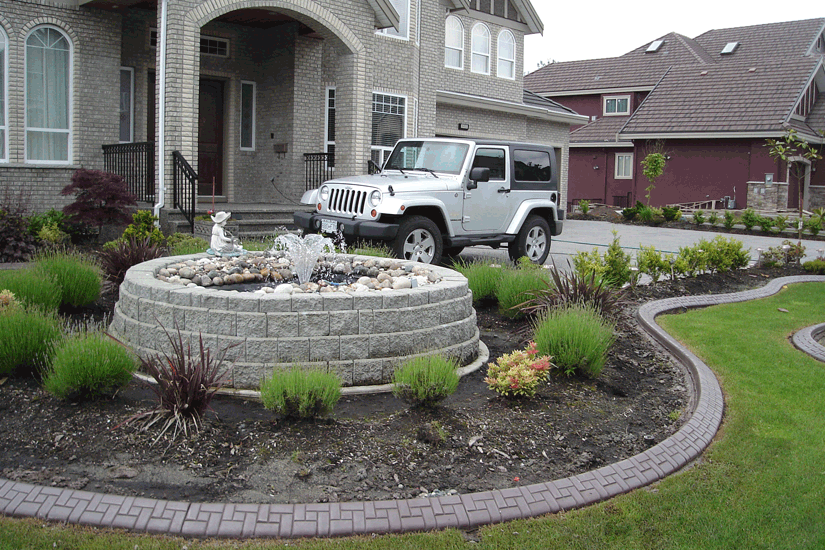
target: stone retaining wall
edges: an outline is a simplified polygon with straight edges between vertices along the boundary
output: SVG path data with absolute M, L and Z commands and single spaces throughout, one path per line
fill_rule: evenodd
M 179 327 L 185 343 L 191 342 L 195 350 L 200 333 L 206 346 L 214 353 L 226 346 L 233 346 L 226 356 L 235 362 L 229 385 L 236 388 L 257 388 L 261 380 L 275 368 L 286 368 L 297 363 L 337 373 L 345 386 L 389 383 L 395 368 L 412 356 L 440 354 L 457 358 L 462 365 L 473 361 L 478 353 L 479 334 L 467 279 L 457 272 L 443 267 L 430 267 L 441 278 L 440 282 L 411 289 L 382 291 L 314 293 L 288 295 L 245 293 L 200 287 L 183 287 L 155 279 L 157 271 L 172 263 L 204 257 L 199 254 L 153 260 L 133 267 L 127 272 L 109 331 L 111 335 L 131 345 L 142 358 L 169 349 L 169 339 L 164 330 L 173 335 Z

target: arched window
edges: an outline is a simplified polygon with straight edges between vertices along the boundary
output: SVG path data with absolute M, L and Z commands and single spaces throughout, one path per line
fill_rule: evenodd
M 479 23 L 472 28 L 472 59 L 471 68 L 472 72 L 483 74 L 490 74 L 490 32 L 486 25 Z
M 498 53 L 497 76 L 509 79 L 515 79 L 516 44 L 514 36 L 509 30 L 502 30 L 498 37 Z
M 51 163 L 60 164 L 70 162 L 71 142 L 71 89 L 72 45 L 66 34 L 54 27 L 44 26 L 37 28 L 30 33 L 26 41 L 26 161 L 31 162 Z
M 445 66 L 449 68 L 463 69 L 464 37 L 464 28 L 459 18 L 452 15 L 446 18 L 445 29 Z
M 8 38 L 4 30 L 0 27 L 0 162 L 8 162 L 8 131 L 7 96 L 8 54 Z

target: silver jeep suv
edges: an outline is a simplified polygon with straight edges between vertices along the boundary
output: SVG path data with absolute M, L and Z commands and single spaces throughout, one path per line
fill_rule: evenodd
M 384 240 L 399 258 L 439 264 L 443 256 L 456 256 L 465 246 L 486 245 L 497 248 L 507 243 L 511 260 L 526 256 L 535 263 L 544 263 L 549 252 L 552 237 L 561 234 L 565 214 L 558 189 L 559 173 L 557 150 L 551 146 L 490 140 L 434 138 L 401 140 L 396 145 L 379 174 L 345 177 L 325 182 L 320 188 L 306 192 L 300 202 L 316 206 L 314 212 L 296 212 L 294 222 L 306 232 L 342 233 L 347 240 Z

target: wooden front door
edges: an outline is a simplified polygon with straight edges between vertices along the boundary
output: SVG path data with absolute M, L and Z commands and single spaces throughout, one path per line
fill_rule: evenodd
M 214 195 L 223 195 L 223 184 L 222 179 L 223 171 L 224 101 L 224 82 L 216 80 L 201 79 L 199 97 L 198 148 L 198 173 L 199 179 L 198 194 L 204 196 L 211 196 L 213 192 L 213 178 L 214 180 Z

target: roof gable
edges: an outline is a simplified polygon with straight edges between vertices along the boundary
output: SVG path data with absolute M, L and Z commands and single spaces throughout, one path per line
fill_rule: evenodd
M 791 58 L 811 55 L 811 48 L 823 31 L 825 24 L 825 18 L 764 24 L 707 31 L 694 39 L 715 61 L 728 61 L 751 62 L 760 59 L 779 57 Z M 725 45 L 736 41 L 740 44 L 732 54 L 721 54 Z

